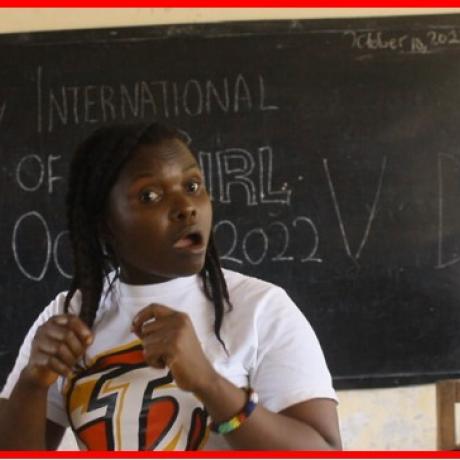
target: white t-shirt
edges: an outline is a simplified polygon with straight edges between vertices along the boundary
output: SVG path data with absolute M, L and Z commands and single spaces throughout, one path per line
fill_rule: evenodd
M 111 292 L 107 296 L 103 295 L 93 328 L 95 340 L 88 349 L 82 362 L 83 370 L 66 381 L 60 377 L 48 392 L 47 418 L 63 426 L 71 426 L 81 449 L 124 450 L 178 450 L 193 449 L 222 450 L 230 448 L 224 437 L 211 432 L 207 426 L 210 422 L 202 404 L 193 394 L 180 390 L 175 384 L 168 369 L 161 370 L 148 367 L 144 360 L 141 342 L 130 330 L 132 321 L 136 313 L 152 302 L 159 303 L 189 315 L 205 354 L 218 372 L 239 387 L 251 386 L 259 394 L 259 403 L 269 410 L 277 412 L 297 403 L 314 398 L 326 398 L 337 399 L 320 345 L 311 326 L 283 289 L 267 282 L 228 270 L 224 270 L 233 309 L 224 315 L 221 335 L 228 350 L 228 356 L 213 332 L 214 313 L 213 304 L 204 296 L 201 279 L 197 276 L 184 277 L 158 284 L 142 286 L 129 285 L 116 281 Z M 22 369 L 28 361 L 32 340 L 38 327 L 52 316 L 63 312 L 65 293 L 60 293 L 40 315 L 28 333 L 20 350 L 17 360 L 0 396 L 8 399 Z M 79 312 L 80 296 L 76 293 L 71 304 L 71 312 Z

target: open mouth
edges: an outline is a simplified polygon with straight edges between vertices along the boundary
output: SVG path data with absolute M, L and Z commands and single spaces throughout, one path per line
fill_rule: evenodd
M 203 235 L 199 232 L 191 232 L 186 234 L 177 240 L 173 247 L 177 249 L 201 249 L 204 245 Z

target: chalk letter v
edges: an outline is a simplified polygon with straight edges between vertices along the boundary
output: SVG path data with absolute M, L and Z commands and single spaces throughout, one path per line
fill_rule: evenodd
M 380 175 L 376 192 L 364 234 L 357 252 L 353 255 L 351 252 L 346 232 L 344 226 L 338 202 L 328 166 L 328 159 L 323 159 L 323 164 L 335 210 L 346 251 L 349 256 L 355 259 L 359 259 L 362 251 L 368 239 L 373 220 L 374 220 L 382 186 L 384 173 L 386 166 L 386 156 L 383 156 Z

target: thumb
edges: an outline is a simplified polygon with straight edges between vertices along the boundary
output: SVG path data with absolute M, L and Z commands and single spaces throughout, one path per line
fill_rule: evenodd
M 160 304 L 152 303 L 145 307 L 136 314 L 133 320 L 132 325 L 132 331 L 139 336 L 144 323 L 172 315 L 177 312 L 175 310 L 168 307 Z

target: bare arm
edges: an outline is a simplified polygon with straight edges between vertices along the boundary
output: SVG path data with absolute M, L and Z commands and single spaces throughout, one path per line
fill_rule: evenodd
M 160 368 L 169 367 L 178 386 L 184 390 L 195 393 L 205 406 L 212 419 L 216 422 L 226 421 L 241 411 L 245 404 L 247 396 L 246 391 L 236 386 L 216 372 L 205 356 L 197 339 L 190 319 L 184 314 L 158 304 L 151 304 L 140 312 L 134 320 L 133 329 L 143 341 L 146 360 L 152 367 Z M 230 444 L 234 449 L 305 450 L 320 450 L 341 449 L 341 445 L 335 401 L 328 399 L 314 399 L 291 406 L 280 413 L 272 412 L 259 405 L 241 427 L 226 435 Z M 148 320 L 155 317 L 155 321 Z
M 225 435 L 229 443 L 234 449 L 255 450 L 323 450 L 342 449 L 335 401 L 328 399 L 313 399 L 292 406 L 279 413 L 272 412 L 259 405 L 245 422 L 237 430 Z M 238 388 L 219 375 L 212 385 L 202 389 L 198 395 L 205 405 L 212 419 L 219 422 L 229 419 L 238 412 L 244 406 L 246 399 L 246 392 Z
M 68 376 L 76 363 L 92 340 L 91 333 L 84 323 L 77 317 L 72 315 L 57 315 L 48 320 L 38 328 L 32 343 L 29 360 L 27 364 L 22 371 L 9 398 L 1 400 L 0 409 L 0 450 L 34 450 L 57 449 L 65 429 L 46 419 L 48 388 L 55 382 L 59 375 Z
M 65 428 L 49 420 L 46 420 L 46 396 L 43 404 L 43 396 L 32 391 L 27 391 L 27 384 L 18 383 L 10 400 L 0 399 L 0 431 L 3 435 L 0 439 L 0 450 L 17 450 L 19 445 L 24 450 L 56 450 L 60 443 L 65 432 Z M 24 427 L 24 430 L 20 430 L 16 427 Z

